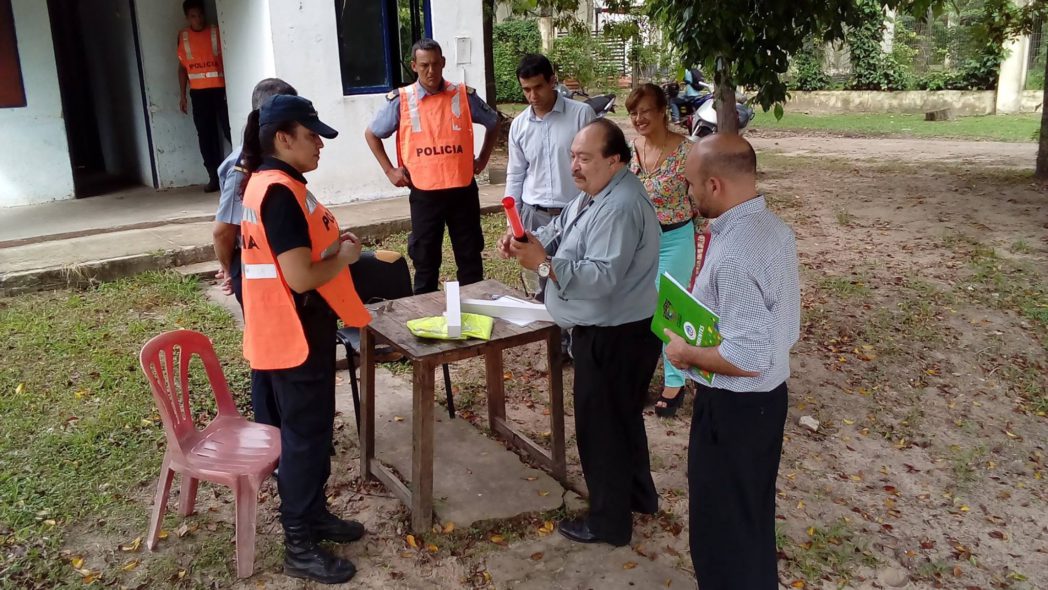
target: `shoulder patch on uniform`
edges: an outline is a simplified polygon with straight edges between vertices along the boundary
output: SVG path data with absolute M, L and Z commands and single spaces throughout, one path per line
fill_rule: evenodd
M 395 99 L 398 95 L 399 94 L 399 90 L 394 89 L 387 93 L 386 97 L 387 101 L 391 101 Z

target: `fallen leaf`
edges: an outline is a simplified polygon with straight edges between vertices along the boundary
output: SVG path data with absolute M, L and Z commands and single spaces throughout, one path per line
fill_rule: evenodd
M 122 544 L 118 546 L 119 550 L 126 552 L 138 552 L 141 546 L 142 537 L 136 537 L 130 544 L 126 545 Z
M 178 537 L 181 538 L 186 536 L 189 532 L 189 528 L 187 524 L 183 522 L 176 531 Z
M 500 545 L 505 543 L 504 538 L 503 536 L 495 534 L 490 537 L 490 541 L 495 544 L 500 544 Z
M 415 554 L 411 551 L 404 551 L 400 553 L 400 557 L 405 558 L 409 558 L 413 556 Z
M 994 539 L 1003 540 L 1007 538 L 1006 534 L 1004 532 L 997 530 L 989 532 L 989 536 Z
M 86 585 L 90 585 L 98 581 L 101 577 L 101 572 L 87 569 L 81 569 L 77 571 L 82 577 L 82 582 Z
M 538 493 L 539 496 L 544 497 L 548 496 L 551 493 L 548 491 L 544 490 L 540 490 Z
M 125 572 L 129 572 L 135 569 L 139 566 L 140 562 L 137 558 L 124 564 L 120 569 Z
M 180 579 L 184 578 L 187 574 L 188 573 L 186 569 L 179 569 L 176 575 L 178 579 Z
M 433 554 L 438 552 L 439 550 L 438 546 L 434 544 L 427 544 L 426 548 L 429 553 Z
M 799 580 L 794 580 L 791 584 L 791 588 L 802 589 L 806 588 L 806 583 L 802 580 L 797 579 Z
M 503 377 L 504 377 L 504 381 L 509 381 L 513 379 L 513 373 L 510 371 L 505 371 Z
M 409 546 L 414 549 L 418 549 L 418 544 L 414 535 L 408 535 L 406 537 L 406 541 Z
M 637 567 L 637 563 L 636 562 L 628 561 L 623 564 L 623 569 L 627 570 L 631 570 Z
M 15 395 L 19 395 L 23 393 L 25 389 L 25 385 L 24 383 L 20 383 L 16 386 L 15 391 Z
M 1007 430 L 1003 431 L 1009 438 L 1014 439 L 1018 439 L 1021 437 L 1020 436 L 1011 432 Z
M 81 556 L 77 555 L 72 558 L 70 562 L 73 568 L 78 570 L 82 568 L 85 559 Z
M 554 523 L 551 521 L 546 521 L 538 530 L 539 534 L 544 536 L 549 534 L 553 532 L 554 528 Z
M 536 561 L 540 560 L 543 558 L 544 554 L 543 552 L 536 552 L 531 555 L 531 560 Z
M 56 520 L 52 519 L 47 519 L 43 521 L 44 524 L 50 526 L 54 526 L 57 524 Z
M 169 535 L 169 533 L 165 530 L 161 530 L 158 534 L 158 539 L 167 539 Z
M 455 529 L 455 524 L 452 522 L 447 522 L 442 529 L 444 534 L 448 534 L 452 533 Z
M 969 506 L 965 505 L 963 505 L 960 507 L 960 511 L 965 512 L 969 512 L 970 510 Z
M 855 420 L 849 419 L 843 419 L 843 422 L 847 425 L 853 425 L 855 422 Z
M 404 417 L 400 416 L 394 416 L 394 421 L 397 422 L 402 422 L 404 421 Z

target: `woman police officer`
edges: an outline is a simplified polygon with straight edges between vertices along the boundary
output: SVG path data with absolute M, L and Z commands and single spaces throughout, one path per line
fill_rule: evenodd
M 353 234 L 341 232 L 333 215 L 307 190 L 303 174 L 317 168 L 323 138 L 333 139 L 338 132 L 320 121 L 310 101 L 299 96 L 275 95 L 249 115 L 243 145 L 243 165 L 250 173 L 244 193 L 244 216 L 241 226 L 243 245 L 244 353 L 256 374 L 255 385 L 271 387 L 281 418 L 281 450 L 278 481 L 285 541 L 285 574 L 325 583 L 344 583 L 355 575 L 356 566 L 318 546 L 319 541 L 352 542 L 365 533 L 359 522 L 342 520 L 328 511 L 324 489 L 330 473 L 330 454 L 335 408 L 335 336 L 338 317 L 348 326 L 365 326 L 371 318 L 355 291 L 347 266 L 359 258 L 362 246 Z

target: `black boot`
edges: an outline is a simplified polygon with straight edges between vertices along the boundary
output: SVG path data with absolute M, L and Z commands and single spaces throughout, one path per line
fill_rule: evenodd
M 219 181 L 218 177 L 217 170 L 208 170 L 209 180 L 208 184 L 205 187 L 204 192 L 207 193 L 217 192 L 219 189 Z
M 285 549 L 284 572 L 288 576 L 307 579 L 326 584 L 336 584 L 348 582 L 356 574 L 356 569 L 352 562 L 336 557 L 316 544 L 307 525 L 285 525 Z
M 330 541 L 338 543 L 347 543 L 359 540 L 366 533 L 363 525 L 357 521 L 340 519 L 324 508 L 321 514 L 312 520 L 310 527 L 315 541 Z

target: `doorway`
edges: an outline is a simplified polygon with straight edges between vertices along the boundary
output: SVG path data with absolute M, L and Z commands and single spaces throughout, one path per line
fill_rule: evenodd
M 142 75 L 133 0 L 94 0 L 90 2 L 75 0 L 47 0 L 50 17 L 63 112 L 73 172 L 76 198 L 100 195 L 140 185 L 157 186 L 150 130 L 144 109 Z

